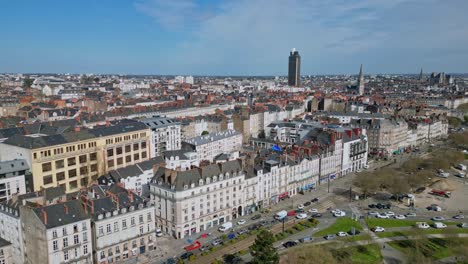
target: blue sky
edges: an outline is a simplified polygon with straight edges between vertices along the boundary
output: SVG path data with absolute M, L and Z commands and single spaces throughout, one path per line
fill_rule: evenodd
M 294 47 L 299 50 L 302 57 L 302 74 L 357 73 L 362 62 L 366 73 L 417 73 L 422 66 L 425 71 L 468 72 L 468 1 L 464 0 L 225 0 L 17 0 L 0 2 L 0 72 L 122 73 L 133 74 L 249 75 L 286 75 L 289 50 Z

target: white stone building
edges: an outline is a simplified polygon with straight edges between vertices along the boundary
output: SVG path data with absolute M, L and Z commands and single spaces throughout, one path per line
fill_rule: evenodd
M 150 157 L 155 158 L 153 157 L 160 156 L 165 150 L 177 150 L 181 148 L 181 127 L 180 123 L 172 119 L 167 118 L 159 116 L 155 116 L 147 119 L 140 120 L 151 129 L 151 150 Z
M 17 159 L 16 160 L 12 160 L 0 162 L 0 202 L 8 200 L 15 194 L 19 195 L 26 193 L 26 189 L 25 176 L 29 171 L 29 167 L 25 159 Z
M 24 253 L 22 229 L 20 222 L 19 209 L 19 204 L 16 199 L 14 201 L 13 199 L 0 204 L 0 237 L 4 239 L 12 244 L 12 263 L 24 263 Z
M 204 160 L 213 161 L 216 156 L 223 153 L 230 153 L 235 152 L 240 150 L 242 146 L 242 134 L 234 130 L 227 130 L 223 132 L 214 133 L 189 139 L 184 141 L 184 146 L 193 150 L 193 152 L 196 152 L 199 160 Z

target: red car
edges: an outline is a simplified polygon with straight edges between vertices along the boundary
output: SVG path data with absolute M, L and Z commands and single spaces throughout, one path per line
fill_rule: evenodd
M 294 211 L 289 211 L 287 214 L 287 216 L 295 216 L 296 214 L 297 213 L 293 210 Z
M 202 245 L 198 240 L 193 243 L 184 247 L 184 249 L 188 251 L 192 251 L 197 249 L 201 247 Z

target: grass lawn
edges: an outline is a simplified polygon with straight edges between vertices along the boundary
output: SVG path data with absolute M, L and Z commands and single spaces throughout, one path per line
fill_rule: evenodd
M 349 247 L 341 249 L 336 250 L 332 250 L 334 256 L 338 262 L 344 262 L 348 263 L 349 261 L 352 263 L 367 264 L 382 263 L 382 256 L 378 244 L 371 244 L 369 245 L 365 245 L 353 247 Z
M 455 234 L 468 233 L 468 229 L 458 228 L 440 229 L 436 229 L 431 228 L 427 229 L 419 229 L 403 231 L 394 231 L 377 233 L 376 235 L 381 238 L 393 237 L 402 236 L 409 236 L 414 235 L 414 234 L 416 230 L 421 234 Z
M 431 239 L 419 241 L 421 244 L 419 247 L 421 252 L 424 256 L 435 260 L 445 258 L 453 255 L 454 254 L 453 250 L 453 246 L 449 245 L 447 239 L 433 238 L 429 238 Z M 388 244 L 407 255 L 413 254 L 414 250 L 416 250 L 415 245 L 418 241 L 406 240 L 398 241 L 389 242 Z
M 368 234 L 361 234 L 353 236 L 348 236 L 344 238 L 341 239 L 348 242 L 352 242 L 366 240 L 371 240 L 371 236 Z
M 430 225 L 432 225 L 434 221 L 424 221 L 408 220 L 388 219 L 372 218 L 368 218 L 367 217 L 366 222 L 369 228 L 372 228 L 376 226 L 385 227 L 383 228 L 402 227 L 414 226 L 419 222 L 425 222 Z M 458 223 L 452 222 L 443 222 L 447 225 L 455 225 Z
M 348 217 L 341 217 L 337 219 L 335 223 L 328 227 L 314 234 L 315 237 L 319 237 L 324 236 L 328 234 L 335 234 L 341 231 L 346 232 L 352 231 L 351 230 L 352 226 L 353 227 L 357 230 L 362 230 L 362 226 L 356 221 Z

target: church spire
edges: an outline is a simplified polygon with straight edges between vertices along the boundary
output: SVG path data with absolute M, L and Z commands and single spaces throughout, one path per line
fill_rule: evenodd
M 360 96 L 364 95 L 364 81 L 363 70 L 363 66 L 361 63 L 360 69 L 358 83 L 358 88 L 359 94 Z
M 423 70 L 422 67 L 419 75 L 419 80 L 422 81 L 423 79 Z

